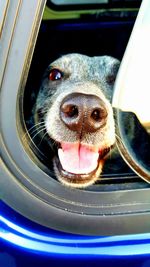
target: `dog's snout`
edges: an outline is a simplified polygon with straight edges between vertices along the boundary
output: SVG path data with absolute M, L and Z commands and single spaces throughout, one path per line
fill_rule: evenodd
M 60 117 L 63 122 L 70 130 L 79 132 L 83 131 L 87 133 L 91 133 L 96 131 L 102 127 L 106 124 L 107 112 L 107 110 L 104 103 L 98 96 L 94 95 L 89 95 L 78 93 L 73 93 L 64 98 L 60 107 Z

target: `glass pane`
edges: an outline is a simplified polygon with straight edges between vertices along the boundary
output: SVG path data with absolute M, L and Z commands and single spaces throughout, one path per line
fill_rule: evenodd
M 140 10 L 127 48 L 122 62 L 116 84 L 113 102 L 113 106 L 117 109 L 118 131 L 119 138 L 118 142 L 123 156 L 132 168 L 144 179 L 150 182 L 150 89 L 149 85 L 150 67 L 150 15 L 150 0 L 144 0 Z M 120 143 L 120 136 L 122 140 Z
M 77 4 L 102 4 L 107 3 L 110 1 L 108 0 L 93 0 L 95 1 L 91 0 L 73 0 L 75 1 L 69 0 L 51 0 L 52 3 L 56 5 L 66 5 L 70 4 L 68 5 L 74 4 L 72 5 Z

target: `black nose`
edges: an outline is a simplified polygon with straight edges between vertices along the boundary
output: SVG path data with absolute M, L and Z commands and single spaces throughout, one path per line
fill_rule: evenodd
M 83 131 L 87 133 L 91 133 L 96 131 L 102 127 L 106 124 L 107 112 L 104 102 L 98 97 L 94 95 L 88 95 L 79 93 L 75 93 L 67 96 L 63 101 L 60 108 L 60 117 L 63 122 L 70 130 L 79 132 Z

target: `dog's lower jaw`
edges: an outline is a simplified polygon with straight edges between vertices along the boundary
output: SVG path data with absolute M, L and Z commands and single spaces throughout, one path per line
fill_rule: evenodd
M 99 160 L 98 164 L 96 169 L 91 172 L 87 174 L 76 174 L 67 172 L 64 170 L 63 169 L 57 157 L 56 156 L 53 160 L 54 171 L 57 178 L 61 183 L 62 184 L 71 188 L 85 188 L 89 186 L 94 184 L 99 178 L 100 174 L 101 174 L 104 163 L 104 159 Z

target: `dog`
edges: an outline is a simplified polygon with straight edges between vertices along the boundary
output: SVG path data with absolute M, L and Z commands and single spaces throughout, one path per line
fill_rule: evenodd
M 55 154 L 53 158 L 53 167 L 55 175 L 62 184 L 74 188 L 84 188 L 93 184 L 98 180 L 103 169 L 104 163 L 115 144 L 115 123 L 113 110 L 111 105 L 113 92 L 113 87 L 120 64 L 119 60 L 109 56 L 105 56 L 89 57 L 85 55 L 77 54 L 68 54 L 59 58 L 49 65 L 44 74 L 41 86 L 37 96 L 34 108 L 34 123 L 37 127 L 42 138 L 47 138 L 47 146 L 55 146 Z

